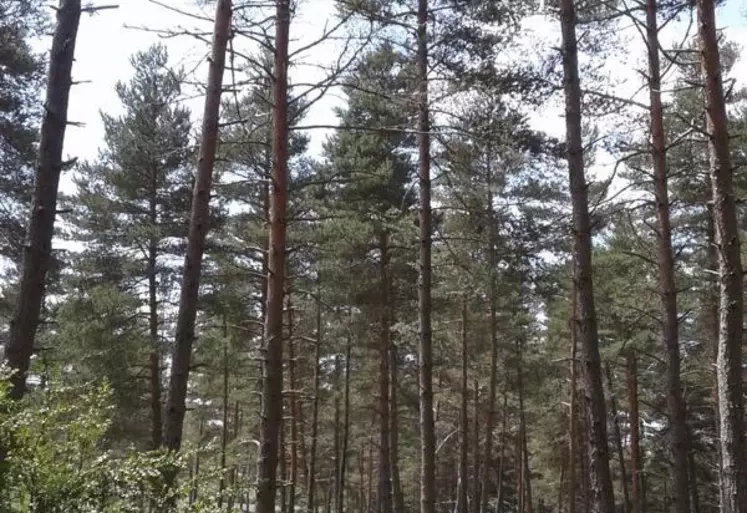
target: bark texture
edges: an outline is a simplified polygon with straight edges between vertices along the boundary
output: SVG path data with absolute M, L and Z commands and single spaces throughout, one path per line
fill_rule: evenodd
M 288 135 L 288 81 L 287 76 L 290 15 L 290 0 L 276 0 L 276 11 L 275 56 L 273 77 L 272 134 L 272 156 L 271 193 L 269 199 L 269 231 L 266 312 L 264 336 L 264 352 L 262 394 L 263 398 L 260 428 L 260 454 L 256 513 L 275 513 L 276 487 L 276 474 L 278 459 L 278 441 L 282 415 L 283 359 L 283 302 L 286 254 L 286 234 Z
M 202 133 L 192 200 L 190 221 L 179 305 L 176 324 L 176 330 L 164 431 L 164 446 L 169 450 L 178 451 L 181 445 L 183 425 L 186 408 L 186 396 L 195 330 L 202 263 L 209 218 L 209 206 L 218 136 L 221 95 L 227 45 L 230 32 L 232 5 L 231 0 L 219 0 L 216 9 L 211 56 L 209 63 L 208 84 L 203 116 Z
M 586 421 L 588 436 L 589 490 L 591 497 L 591 509 L 593 513 L 614 513 L 614 495 L 609 465 L 609 451 L 607 439 L 607 419 L 598 342 L 598 333 L 593 291 L 592 271 L 591 226 L 588 203 L 587 184 L 585 179 L 582 135 L 581 98 L 576 30 L 577 19 L 573 0 L 560 0 L 560 7 L 566 124 L 566 147 L 573 214 L 574 289 L 577 296 L 577 316 L 575 320 L 581 357 Z
M 52 241 L 54 230 L 60 176 L 64 165 L 62 157 L 67 121 L 70 88 L 72 84 L 72 67 L 81 12 L 81 0 L 60 0 L 56 16 L 56 25 L 51 49 L 40 141 L 38 166 L 36 170 L 32 203 L 26 241 L 24 247 L 20 287 L 10 328 L 10 335 L 5 351 L 5 357 L 9 368 L 15 371 L 10 380 L 9 398 L 21 399 L 26 391 L 26 381 L 45 294 L 45 285 L 48 269 L 52 260 Z
M 705 92 L 705 106 L 711 168 L 710 172 L 713 200 L 713 214 L 719 261 L 720 291 L 719 326 L 719 338 L 717 360 L 717 376 L 720 429 L 722 471 L 721 486 L 721 513 L 744 513 L 747 509 L 747 477 L 744 444 L 744 403 L 742 387 L 743 295 L 743 273 L 741 261 L 739 233 L 735 201 L 726 111 L 724 98 L 713 0 L 697 0 L 697 8 L 701 69 Z
M 428 43 L 427 38 L 428 0 L 418 0 L 417 21 L 417 47 L 418 115 L 417 119 L 419 198 L 420 203 L 419 222 L 420 234 L 418 302 L 419 308 L 419 402 L 421 450 L 420 513 L 435 513 L 435 436 L 433 402 L 433 390 L 432 325 L 431 321 L 432 307 L 432 266 L 431 261 L 432 239 L 431 187 L 430 168 L 430 126 L 428 96 Z
M 638 402 L 637 369 L 637 361 L 635 353 L 630 349 L 626 354 L 626 376 L 628 395 L 630 422 L 631 469 L 631 504 L 633 513 L 643 513 L 643 508 L 641 478 L 642 463 L 640 449 L 640 437 L 639 428 L 640 424 Z
M 688 439 L 686 421 L 686 410 L 682 393 L 680 373 L 680 356 L 678 331 L 677 294 L 671 236 L 670 209 L 668 191 L 667 150 L 663 119 L 657 14 L 657 0 L 646 0 L 645 9 L 646 13 L 649 74 L 648 81 L 650 104 L 650 114 L 651 150 L 657 227 L 656 234 L 656 255 L 658 267 L 659 292 L 661 300 L 661 342 L 665 353 L 666 371 L 667 405 L 669 414 L 671 445 L 673 461 L 674 512 L 679 513 L 689 513 L 688 484 Z

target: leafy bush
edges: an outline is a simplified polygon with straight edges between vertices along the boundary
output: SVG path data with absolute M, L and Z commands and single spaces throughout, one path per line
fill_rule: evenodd
M 112 410 L 110 389 L 105 385 L 78 387 L 51 386 L 16 403 L 6 399 L 7 380 L 0 378 L 0 447 L 4 448 L 0 467 L 0 510 L 4 513 L 132 513 L 159 512 L 178 507 L 178 511 L 201 512 L 209 511 L 205 505 L 197 502 L 187 506 L 181 498 L 186 496 L 186 486 L 168 486 L 169 478 L 185 467 L 185 457 L 160 451 L 146 452 L 129 451 L 117 453 L 107 448 L 106 433 L 109 427 Z

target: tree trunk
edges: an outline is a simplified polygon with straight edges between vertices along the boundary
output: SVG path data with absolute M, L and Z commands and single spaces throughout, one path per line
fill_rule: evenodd
M 610 397 L 610 408 L 613 421 L 613 432 L 620 468 L 620 477 L 624 503 L 623 502 L 624 513 L 630 512 L 630 502 L 628 486 L 623 444 L 617 405 L 612 376 L 612 369 L 607 361 L 605 367 Z
M 176 327 L 175 343 L 173 354 L 164 432 L 164 444 L 170 451 L 178 451 L 181 445 L 183 424 L 186 408 L 185 404 L 193 341 L 195 337 L 195 328 L 202 261 L 209 220 L 212 177 L 218 140 L 219 118 L 226 50 L 230 31 L 232 5 L 231 0 L 219 0 L 216 9 L 211 57 L 209 61 L 208 86 L 205 101 L 202 128 L 202 138 L 199 151 L 192 201 L 189 229 Z
M 571 316 L 569 320 L 569 327 L 571 343 L 570 356 L 570 380 L 569 437 L 569 467 L 568 490 L 568 513 L 576 513 L 576 502 L 577 498 L 576 487 L 576 465 L 578 449 L 577 444 L 578 422 L 577 379 L 577 336 L 575 320 L 577 316 L 577 295 L 575 291 L 575 285 L 572 285 L 571 300 L 572 305 Z
M 394 513 L 405 513 L 405 507 L 399 469 L 399 435 L 398 388 L 398 368 L 399 362 L 397 345 L 392 343 L 391 348 L 391 361 L 390 365 L 391 379 L 390 408 L 390 416 L 391 426 L 390 430 L 391 448 L 391 468 L 393 499 L 393 509 Z
M 488 261 L 490 276 L 488 285 L 491 347 L 489 388 L 488 397 L 488 407 L 485 431 L 485 451 L 483 456 L 482 475 L 476 486 L 476 494 L 472 513 L 487 513 L 488 497 L 493 446 L 493 431 L 495 420 L 495 408 L 497 389 L 498 355 L 498 346 L 497 297 L 497 286 L 495 272 L 497 265 L 497 257 L 496 252 L 497 236 L 493 203 L 492 171 L 488 169 L 486 176 L 487 199 L 486 203 L 489 226 L 488 255 Z
M 666 368 L 667 398 L 673 459 L 674 513 L 689 513 L 688 486 L 688 443 L 685 408 L 681 387 L 677 300 L 674 261 L 672 250 L 666 155 L 667 149 L 663 121 L 657 15 L 657 0 L 646 0 L 647 37 L 649 70 L 648 81 L 650 105 L 651 152 L 653 167 L 653 177 L 657 224 L 656 236 L 658 272 L 662 322 L 661 339 L 665 354 Z
M 316 510 L 315 500 L 316 484 L 316 461 L 318 441 L 318 425 L 319 403 L 321 372 L 321 350 L 322 338 L 321 299 L 317 296 L 316 303 L 316 331 L 314 379 L 314 387 L 312 407 L 311 443 L 309 457 L 309 465 L 307 479 L 307 509 L 308 513 L 314 513 Z
M 379 424 L 379 461 L 377 509 L 378 513 L 391 513 L 392 509 L 391 463 L 390 440 L 390 406 L 389 402 L 390 384 L 390 316 L 389 293 L 389 260 L 388 235 L 384 230 L 379 236 L 380 263 L 379 290 L 380 311 L 379 338 L 379 395 L 378 402 Z
M 151 445 L 153 449 L 159 449 L 162 439 L 162 421 L 161 387 L 161 359 L 159 333 L 159 324 L 157 290 L 157 241 L 151 238 L 148 249 L 148 281 L 149 297 L 148 301 L 149 317 L 150 353 L 149 357 L 151 398 Z M 155 198 L 151 197 L 151 223 L 156 224 L 156 207 Z M 155 185 L 152 193 L 155 197 Z
M 432 302 L 431 290 L 432 286 L 432 268 L 431 264 L 432 230 L 430 161 L 430 127 L 428 97 L 428 43 L 427 38 L 428 0 L 418 0 L 417 23 L 417 47 L 418 117 L 417 122 L 419 162 L 418 169 L 420 205 L 419 221 L 420 235 L 418 304 L 419 303 L 419 401 L 421 449 L 420 513 L 435 513 L 435 435 L 433 406 L 432 349 L 432 328 L 431 324 Z
M 609 466 L 609 451 L 607 443 L 606 409 L 602 384 L 597 325 L 593 293 L 591 223 L 588 204 L 587 184 L 585 178 L 582 134 L 581 99 L 576 32 L 576 16 L 573 0 L 561 0 L 560 7 L 566 112 L 566 147 L 573 212 L 573 237 L 574 279 L 578 303 L 577 331 L 584 364 L 583 378 L 585 394 L 588 436 L 589 477 L 592 513 L 614 513 L 614 495 Z
M 742 392 L 743 287 L 743 273 L 741 261 L 739 231 L 736 209 L 726 112 L 723 91 L 713 0 L 697 0 L 697 7 L 701 66 L 703 81 L 705 85 L 705 105 L 711 167 L 710 171 L 713 197 L 713 210 L 717 245 L 719 250 L 720 300 L 720 320 L 717 374 L 719 400 L 721 455 L 723 473 L 721 485 L 722 493 L 721 513 L 745 513 L 747 509 L 747 473 L 744 446 L 744 402 Z
M 351 364 L 352 342 L 352 337 L 348 336 L 347 341 L 345 361 L 344 410 L 344 415 L 341 445 L 341 453 L 339 477 L 339 483 L 337 489 L 337 508 L 336 513 L 343 513 L 345 509 L 345 491 L 346 481 L 347 459 L 350 422 L 350 376 Z
M 65 164 L 62 160 L 64 140 L 67 123 L 69 96 L 72 80 L 71 76 L 75 47 L 81 12 L 81 0 L 60 0 L 56 14 L 57 20 L 51 48 L 39 152 L 26 242 L 24 246 L 21 281 L 14 312 L 10 325 L 10 336 L 4 353 L 9 368 L 15 371 L 10 380 L 9 398 L 21 399 L 26 391 L 26 381 L 43 303 L 47 272 L 52 260 L 52 241 L 54 230 L 60 174 Z
M 480 501 L 482 500 L 480 492 L 480 439 L 480 421 L 479 384 L 478 380 L 475 380 L 473 389 L 474 397 L 474 405 L 473 412 L 474 416 L 473 423 L 473 486 L 471 512 L 474 513 L 475 510 L 480 508 Z
M 288 340 L 289 376 L 290 396 L 289 394 L 291 416 L 290 429 L 290 479 L 288 493 L 288 508 L 291 513 L 295 513 L 296 505 L 296 488 L 298 480 L 298 470 L 299 466 L 298 457 L 299 429 L 298 431 L 299 413 L 299 409 L 297 375 L 297 365 L 296 342 L 293 337 L 293 329 L 292 322 L 293 318 L 291 312 L 290 295 L 288 295 Z
M 502 507 L 505 489 L 505 477 L 506 457 L 505 452 L 507 433 L 507 427 L 508 409 L 507 405 L 508 401 L 508 394 L 506 390 L 504 390 L 503 397 L 502 420 L 499 459 L 499 466 L 497 474 L 497 496 L 496 500 L 497 506 L 496 511 L 502 511 Z
M 337 512 L 340 507 L 337 503 L 339 497 L 338 488 L 340 481 L 340 463 L 341 457 L 340 453 L 341 445 L 341 398 L 342 392 L 341 388 L 342 368 L 342 357 L 338 352 L 334 358 L 334 404 L 333 427 L 333 467 L 329 484 L 330 496 L 328 507 L 330 513 L 332 513 L 331 504 L 335 504 L 334 512 Z
M 461 390 L 460 417 L 460 425 L 459 430 L 460 434 L 458 488 L 457 493 L 456 513 L 467 513 L 467 496 L 468 476 L 467 474 L 468 462 L 469 428 L 467 407 L 468 409 L 468 346 L 467 342 L 468 330 L 468 304 L 466 296 L 463 299 L 461 317 Z
M 226 456 L 229 433 L 228 419 L 229 415 L 229 369 L 228 346 L 229 344 L 227 322 L 224 316 L 223 323 L 223 336 L 224 340 L 223 351 L 223 392 L 222 431 L 221 442 L 220 465 L 220 475 L 218 497 L 218 509 L 222 508 L 227 468 L 226 461 Z
M 533 509 L 531 482 L 531 474 L 529 466 L 528 449 L 526 429 L 526 420 L 524 402 L 523 369 L 523 340 L 518 337 L 516 342 L 517 356 L 517 384 L 519 396 L 519 404 L 520 426 L 519 436 L 521 447 L 521 466 L 522 478 L 524 482 L 524 492 L 526 500 L 524 504 L 525 508 L 522 512 L 532 513 Z
M 640 424 L 638 402 L 637 371 L 637 366 L 635 353 L 632 349 L 627 351 L 626 355 L 627 381 L 630 422 L 631 467 L 631 477 L 632 485 L 631 489 L 632 513 L 643 513 L 643 504 L 641 490 L 641 474 L 642 468 L 641 461 L 639 428 Z
M 288 142 L 288 81 L 287 77 L 290 16 L 290 0 L 276 0 L 276 10 L 275 57 L 273 77 L 272 140 L 272 167 L 269 228 L 267 290 L 264 348 L 263 403 L 261 421 L 260 475 L 258 480 L 256 513 L 275 513 L 277 459 L 278 455 L 278 437 L 282 416 L 283 360 L 283 299 L 285 279 L 286 251 L 286 230 Z

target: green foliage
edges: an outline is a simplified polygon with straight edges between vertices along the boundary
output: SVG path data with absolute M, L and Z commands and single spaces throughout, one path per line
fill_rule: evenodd
M 0 471 L 0 508 L 7 513 L 142 513 L 146 511 L 160 511 L 176 497 L 181 505 L 188 483 L 176 488 L 167 488 L 167 476 L 185 466 L 186 453 L 176 456 L 161 452 L 112 451 L 105 449 L 113 410 L 110 388 L 106 385 L 61 386 L 56 383 L 18 403 L 11 403 L 4 392 L 7 382 L 3 380 L 0 407 L 6 413 L 0 422 L 0 443 L 6 452 Z M 186 504 L 178 510 L 186 512 L 209 511 L 196 503 L 190 506 Z

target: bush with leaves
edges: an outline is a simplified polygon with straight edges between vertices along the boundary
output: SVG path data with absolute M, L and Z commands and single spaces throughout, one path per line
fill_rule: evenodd
M 134 450 L 118 452 L 107 449 L 106 435 L 113 411 L 110 388 L 106 384 L 70 387 L 51 385 L 17 403 L 6 399 L 7 381 L 3 378 L 0 382 L 0 409 L 4 414 L 0 422 L 0 446 L 4 448 L 5 458 L 0 465 L 0 511 L 11 513 L 143 513 L 149 511 L 164 511 L 168 504 L 182 504 L 181 498 L 186 497 L 189 483 L 170 489 L 166 485 L 167 476 L 185 467 L 187 454 L 174 455 L 162 451 L 140 452 Z M 189 506 L 180 507 L 178 511 L 205 512 L 210 510 L 205 502 L 192 501 Z

